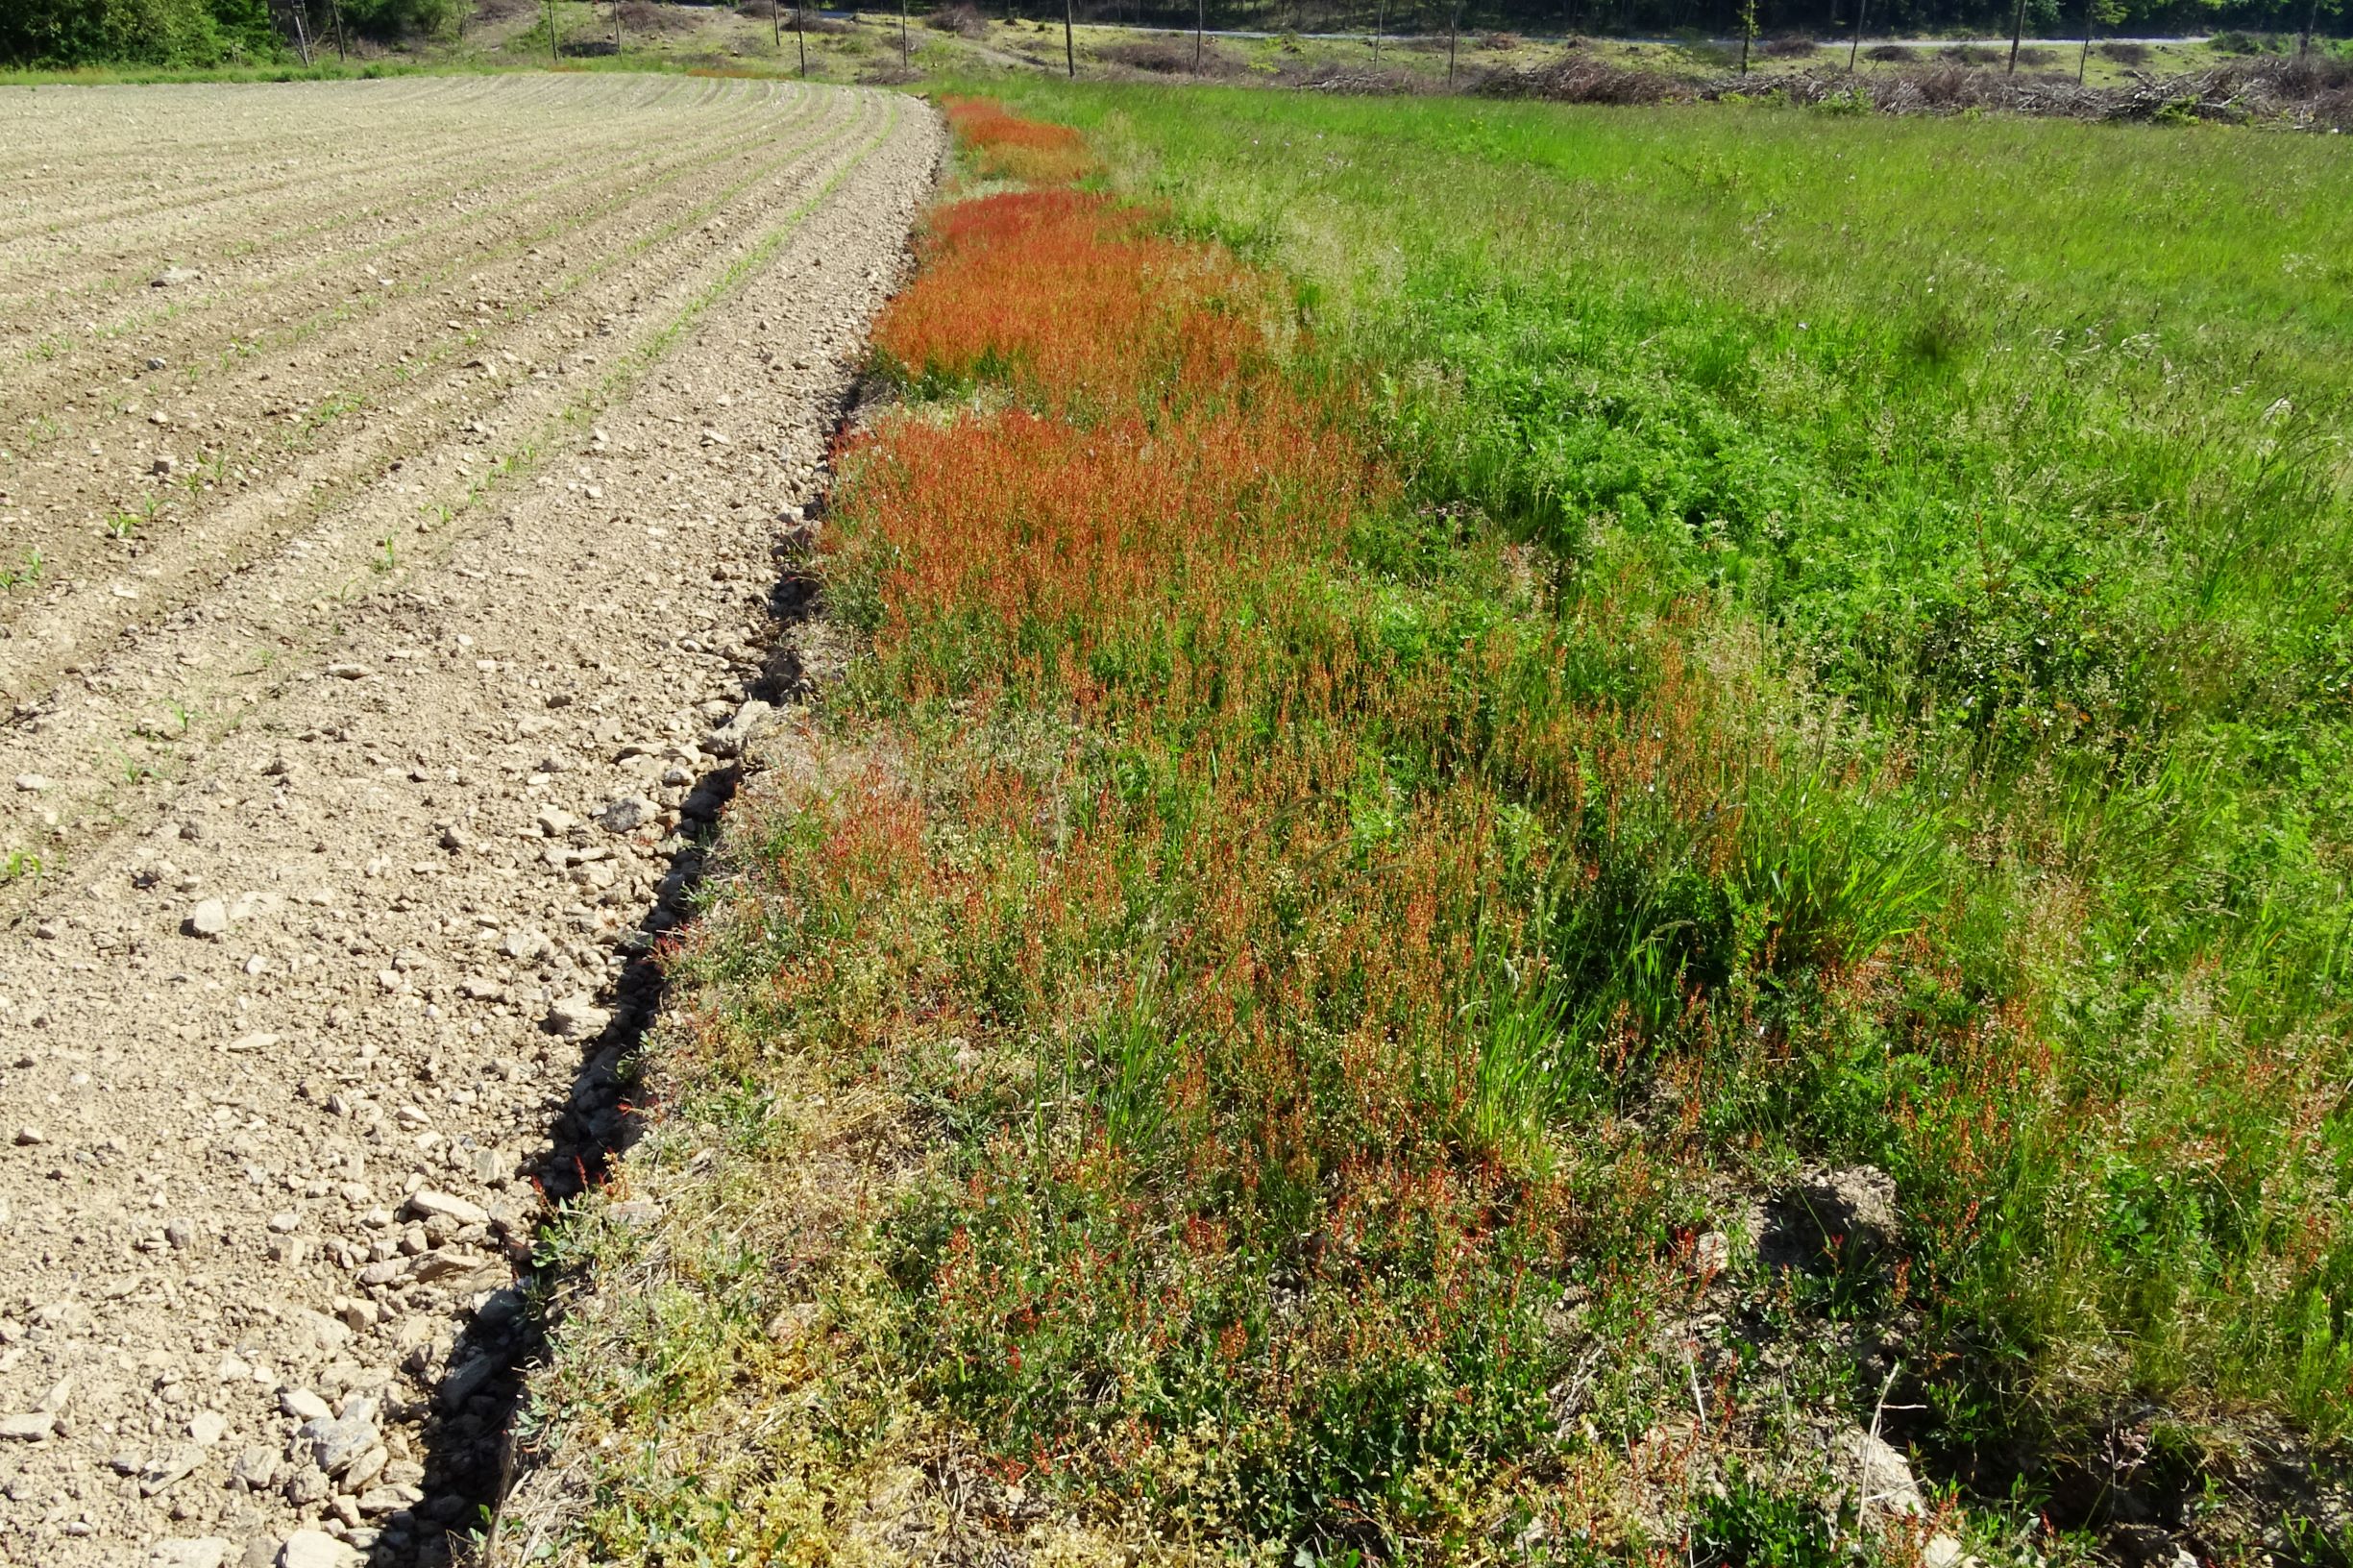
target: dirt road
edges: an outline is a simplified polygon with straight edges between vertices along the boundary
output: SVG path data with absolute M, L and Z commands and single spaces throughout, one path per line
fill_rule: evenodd
M 528 1315 L 515 1282 L 546 1192 L 574 1190 L 617 1125 L 615 1057 L 652 1002 L 643 955 L 693 884 L 695 832 L 725 797 L 741 731 L 796 674 L 770 647 L 770 596 L 822 481 L 823 447 L 870 313 L 891 288 L 944 141 L 925 107 L 895 95 L 746 82 L 586 75 L 234 87 L 0 90 L 0 680 L 13 713 L 0 739 L 0 853 L 10 857 L 0 964 L 0 1560 L 41 1564 L 439 1562 L 492 1495 Z

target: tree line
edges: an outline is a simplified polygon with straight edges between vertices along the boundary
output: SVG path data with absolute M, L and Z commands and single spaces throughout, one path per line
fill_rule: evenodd
M 329 40 L 328 29 L 339 26 L 358 35 L 385 39 L 448 31 L 468 7 L 467 0 L 307 0 L 298 32 L 293 6 L 305 0 L 0 0 L 0 65 L 66 67 L 96 64 L 137 64 L 195 67 L 282 62 L 295 57 L 304 36 Z
M 1201 18 L 1210 28 L 1273 32 L 1434 34 L 1449 30 L 1533 35 L 1733 36 L 1746 31 L 1833 39 L 1851 36 L 1862 3 L 1869 35 L 2007 35 L 2017 0 L 1087 0 L 1072 6 L 1078 19 L 1189 30 Z M 203 66 L 281 61 L 331 43 L 330 27 L 379 39 L 447 35 L 472 8 L 473 0 L 0 0 L 0 65 L 69 66 L 107 63 Z M 2234 31 L 2253 35 L 2292 34 L 2315 24 L 2341 28 L 2353 0 L 2024 0 L 2023 24 L 2029 35 L 2075 35 L 2089 18 L 2099 33 L 2132 36 Z M 1061 18 L 1059 0 L 983 0 L 988 14 Z M 944 0 L 913 6 L 919 16 Z

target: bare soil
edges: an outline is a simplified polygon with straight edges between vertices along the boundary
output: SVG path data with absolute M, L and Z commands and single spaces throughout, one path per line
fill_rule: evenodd
M 0 852 L 12 856 L 0 956 L 0 1559 L 45 1563 L 440 1562 L 496 1498 L 527 1311 L 517 1288 L 546 1198 L 577 1189 L 616 1133 L 620 1044 L 644 1024 L 646 950 L 683 910 L 746 729 L 779 678 L 766 641 L 779 560 L 816 527 L 827 442 L 870 312 L 895 284 L 944 143 L 927 109 L 891 94 L 748 81 L 554 76 L 282 86 L 0 90 Z

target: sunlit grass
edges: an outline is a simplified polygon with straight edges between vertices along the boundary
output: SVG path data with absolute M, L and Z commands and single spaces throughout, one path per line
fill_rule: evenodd
M 1929 1474 L 1968 1482 L 1987 1530 L 2054 1512 L 2116 1431 L 2222 1453 L 2247 1419 L 2330 1454 L 2349 1407 L 2347 923 L 2347 333 L 2345 164 L 2322 144 L 2022 125 L 1941 125 L 1077 89 L 1032 99 L 1081 125 L 1135 209 L 1067 189 L 993 194 L 943 208 L 875 342 L 910 402 L 845 448 L 823 576 L 863 654 L 825 710 L 831 771 L 735 834 L 736 891 L 683 967 L 713 1011 L 673 1067 L 706 1096 L 795 1088 L 890 1105 L 923 1150 L 818 1286 L 826 1370 L 742 1374 L 797 1411 L 815 1387 L 893 1414 L 824 1438 L 852 1469 L 920 1431 L 1084 1520 L 1190 1550 L 1479 1561 L 1548 1540 L 1612 1556 L 1814 1539 L 1822 1422 L 1898 1429 Z M 1867 1165 L 1892 1177 L 1900 1223 L 1889 1250 L 1773 1268 L 1755 1252 L 1757 1206 L 1802 1172 Z M 2079 221 L 2146 235 L 2096 244 Z

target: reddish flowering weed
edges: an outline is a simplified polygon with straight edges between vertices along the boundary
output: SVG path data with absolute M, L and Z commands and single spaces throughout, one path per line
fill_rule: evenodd
M 987 378 L 1007 380 L 1025 398 L 1053 411 L 1089 415 L 1114 409 L 1136 412 L 1241 393 L 1267 381 L 1272 363 L 1261 323 L 1266 293 L 1262 281 L 1207 248 L 1153 235 L 1144 215 L 1089 194 L 1058 190 L 1007 192 L 952 205 L 929 220 L 920 243 L 925 270 L 887 306 L 872 334 L 879 355 L 911 382 L 933 389 Z
M 1015 117 L 993 100 L 950 96 L 940 101 L 959 145 L 982 176 L 1037 184 L 1067 184 L 1096 173 L 1100 165 L 1071 128 Z

